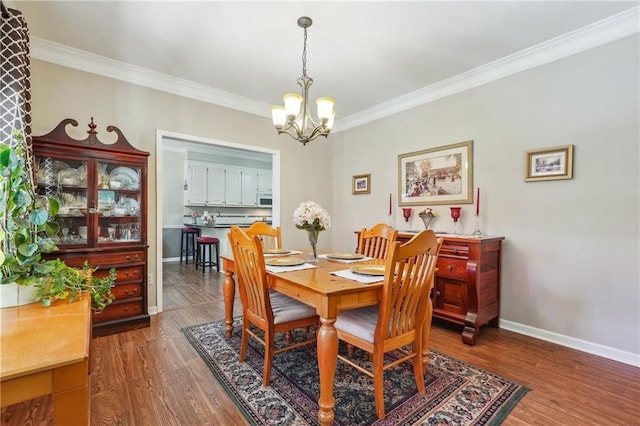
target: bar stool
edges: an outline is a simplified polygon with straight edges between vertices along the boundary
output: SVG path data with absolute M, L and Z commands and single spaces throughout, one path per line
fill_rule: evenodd
M 200 236 L 196 238 L 196 256 L 195 265 L 197 271 L 198 266 L 202 266 L 202 272 L 204 273 L 207 266 L 211 268 L 215 265 L 218 272 L 220 271 L 219 264 L 219 239 L 215 237 L 208 237 Z M 212 252 L 212 247 L 215 246 L 216 254 L 215 262 L 213 261 Z M 208 261 L 207 258 L 207 251 L 208 253 Z
M 200 229 L 191 227 L 183 227 L 182 229 L 180 251 L 180 263 L 182 263 L 183 255 L 184 253 L 185 257 L 185 263 L 188 264 L 189 258 L 191 254 L 195 263 L 197 255 L 196 248 L 196 238 L 200 236 Z

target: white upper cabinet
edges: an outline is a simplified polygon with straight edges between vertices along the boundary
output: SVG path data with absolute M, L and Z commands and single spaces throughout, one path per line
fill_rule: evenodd
M 242 175 L 242 202 L 241 202 L 243 206 L 257 206 L 257 189 L 258 171 L 255 169 L 245 169 L 241 171 Z
M 226 201 L 225 205 L 232 206 L 237 206 L 241 205 L 242 201 L 242 172 L 240 168 L 232 167 L 226 167 L 226 181 L 225 185 L 226 189 Z
M 271 192 L 271 171 L 267 170 L 205 162 L 197 160 L 187 160 L 187 166 L 185 171 L 186 183 L 184 202 L 185 206 L 226 206 L 255 207 L 257 203 L 257 192 Z
M 272 192 L 273 185 L 272 184 L 272 171 L 265 169 L 258 169 L 258 179 L 257 192 Z

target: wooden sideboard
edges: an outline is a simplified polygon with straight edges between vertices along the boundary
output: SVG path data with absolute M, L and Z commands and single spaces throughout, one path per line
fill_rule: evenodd
M 464 326 L 462 333 L 462 340 L 465 344 L 474 345 L 481 326 L 487 324 L 498 327 L 499 323 L 500 304 L 501 244 L 505 237 L 485 237 L 479 238 L 450 234 L 438 234 L 444 241 L 439 254 L 432 293 L 433 317 Z M 416 233 L 399 231 L 398 241 L 404 243 L 410 240 Z
M 45 395 L 51 394 L 53 398 L 54 416 L 54 425 L 90 425 L 90 368 L 91 316 L 90 297 L 85 293 L 80 299 L 72 303 L 65 300 L 54 301 L 50 307 L 44 307 L 39 303 L 0 309 L 1 326 L 0 341 L 1 352 L 0 361 L 0 405 L 4 407 Z
M 499 323 L 500 307 L 501 243 L 504 237 L 490 237 L 474 238 L 451 234 L 439 234 L 444 240 L 437 262 L 434 287 L 432 292 L 433 316 L 450 322 L 463 325 L 462 341 L 469 345 L 474 345 L 481 326 L 487 324 L 498 327 Z M 398 241 L 403 243 L 409 240 L 416 234 L 399 232 Z

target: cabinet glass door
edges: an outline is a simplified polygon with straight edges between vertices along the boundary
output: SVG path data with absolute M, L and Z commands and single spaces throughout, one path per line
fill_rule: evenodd
M 36 157 L 36 173 L 37 193 L 51 198 L 55 198 L 59 201 L 60 207 L 57 215 L 54 219 L 59 225 L 60 232 L 52 238 L 57 245 L 87 245 L 89 240 L 88 213 L 87 207 L 88 203 L 88 191 L 87 172 L 88 162 L 78 159 L 61 159 L 50 157 Z
M 100 162 L 97 165 L 97 204 L 96 213 L 98 217 L 97 240 L 98 244 L 128 243 L 141 241 L 140 219 L 142 194 L 141 189 L 141 168 L 112 163 Z

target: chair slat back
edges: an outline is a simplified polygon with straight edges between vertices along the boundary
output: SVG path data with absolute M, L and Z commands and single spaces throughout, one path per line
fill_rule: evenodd
M 246 232 L 250 237 L 259 236 L 263 249 L 282 249 L 282 244 L 281 231 L 280 227 L 273 227 L 264 222 L 254 222 Z
M 391 247 L 386 262 L 386 270 L 375 337 L 378 342 L 389 340 L 412 342 L 422 326 L 430 298 L 430 293 L 433 282 L 437 258 L 443 239 L 437 238 L 432 230 L 424 230 L 403 245 L 396 241 Z
M 273 324 L 273 315 L 268 290 L 268 280 L 266 272 L 261 242 L 258 236 L 250 236 L 237 226 L 232 226 L 228 235 L 233 254 L 240 295 L 245 315 L 260 323 Z
M 358 241 L 358 246 L 356 252 L 365 256 L 383 260 L 387 258 L 388 253 L 390 246 L 397 240 L 398 230 L 393 230 L 386 224 L 380 223 L 369 229 L 363 228 L 360 233 Z

